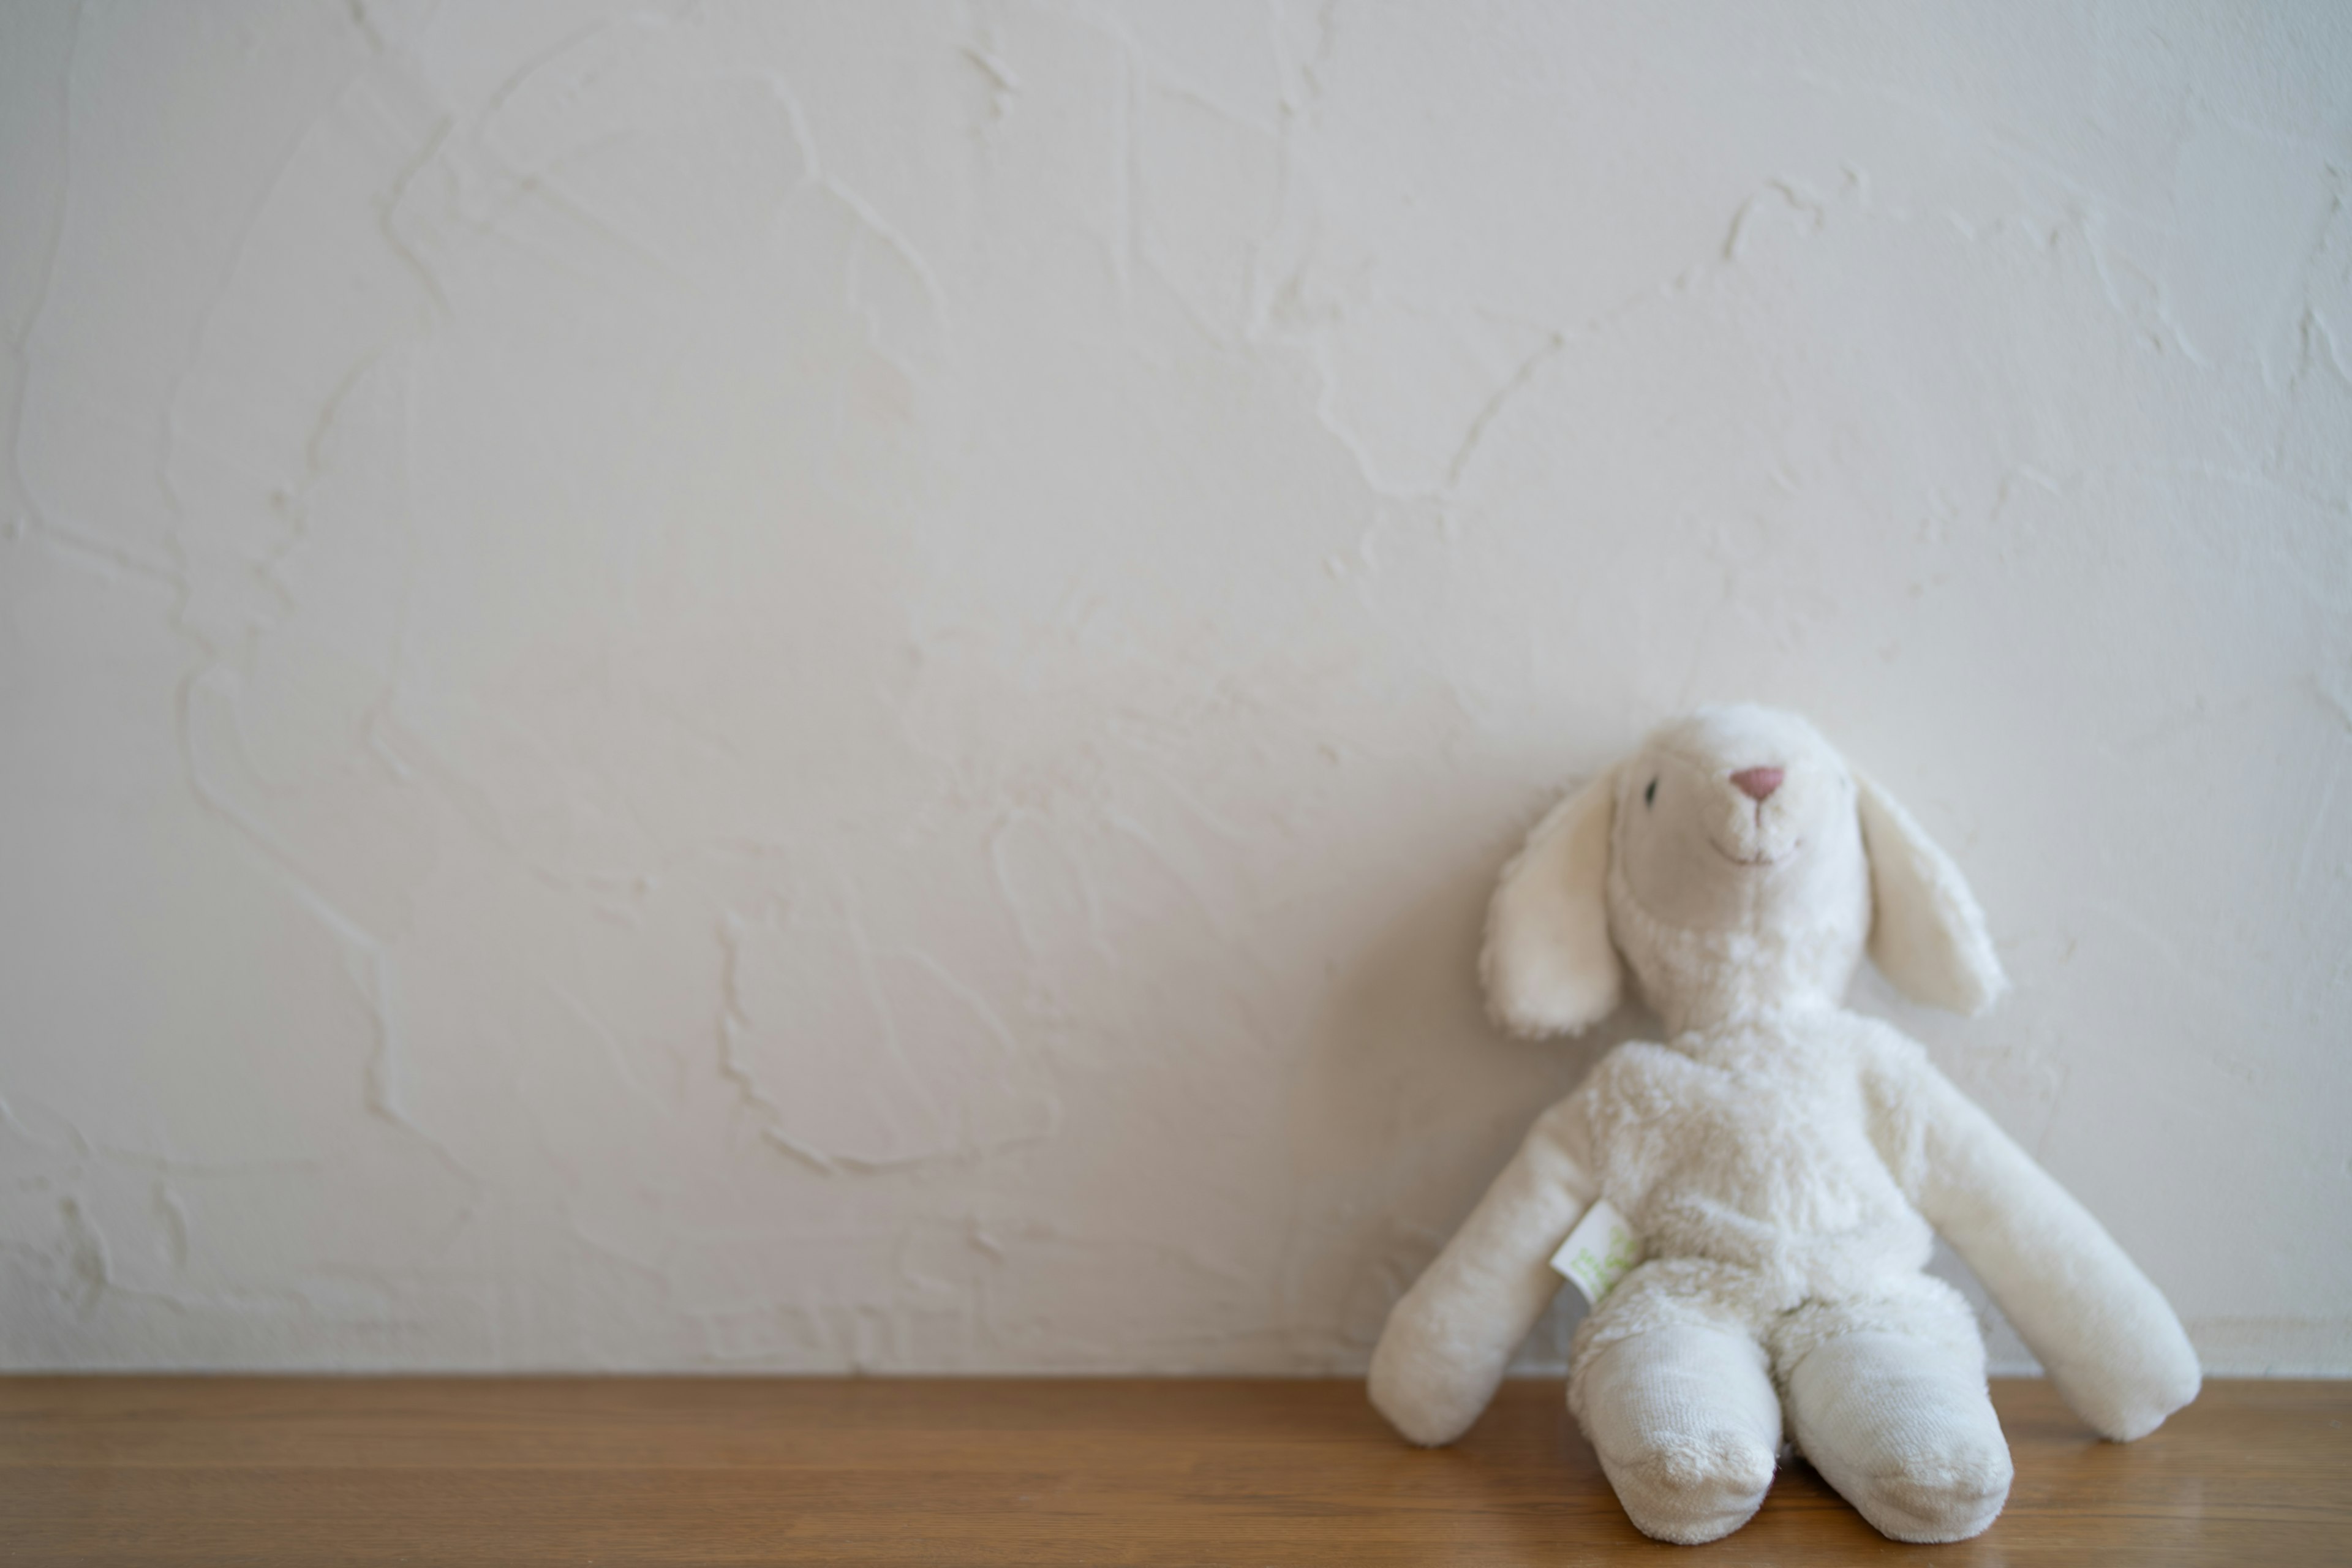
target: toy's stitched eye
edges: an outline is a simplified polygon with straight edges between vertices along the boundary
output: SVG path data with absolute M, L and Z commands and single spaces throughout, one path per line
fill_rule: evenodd
M 1654 778 L 1647 786 L 1644 793 L 1644 798 L 1645 807 L 1654 806 L 1658 784 L 1657 779 Z

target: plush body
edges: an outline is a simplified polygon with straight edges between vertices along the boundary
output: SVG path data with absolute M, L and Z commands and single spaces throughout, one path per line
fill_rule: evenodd
M 1587 1206 L 1604 1195 L 1643 1237 L 1645 1258 L 1585 1318 L 1572 1346 L 1568 1399 L 1633 1523 L 1653 1537 L 1696 1543 L 1735 1531 L 1761 1503 L 1785 1436 L 1885 1534 L 1916 1542 L 1960 1540 L 1986 1529 L 2008 1495 L 2011 1459 L 1986 1392 L 1982 1342 L 1965 1301 L 1923 1270 L 1937 1231 L 1970 1263 L 2076 1412 L 2110 1439 L 2141 1436 L 2196 1394 L 2200 1371 L 2184 1332 L 2162 1297 L 2090 1216 L 1896 1030 L 1839 1004 L 1864 950 L 1916 998 L 1976 1012 L 2005 985 L 1979 913 L 1958 871 L 1895 804 L 1854 774 L 1803 721 L 1765 709 L 1706 709 L 1653 735 L 1641 752 L 1548 815 L 1497 889 L 1483 969 L 1499 1020 L 1523 1034 L 1574 1032 L 1614 1008 L 1629 969 L 1669 1037 L 1612 1050 L 1572 1095 L 1546 1112 L 1452 1242 L 1395 1308 L 1372 1360 L 1372 1400 L 1410 1440 L 1443 1445 L 1467 1429 L 1561 1282 L 1548 1260 Z

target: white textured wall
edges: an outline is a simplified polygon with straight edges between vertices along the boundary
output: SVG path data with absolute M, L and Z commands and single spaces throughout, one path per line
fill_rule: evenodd
M 1528 1121 L 1601 1048 L 1512 1044 L 1481 1022 L 1472 964 L 1490 878 L 1555 788 L 1688 701 L 1751 695 L 1804 709 L 1930 823 L 1977 880 L 2019 990 L 1977 1024 L 1889 1008 L 2109 1224 L 2171 1294 L 2217 1368 L 2352 1366 L 2352 11 L 2342 6 L 1294 4 L 178 4 L 0 8 L 0 1360 L 20 1366 L 1344 1369 Z

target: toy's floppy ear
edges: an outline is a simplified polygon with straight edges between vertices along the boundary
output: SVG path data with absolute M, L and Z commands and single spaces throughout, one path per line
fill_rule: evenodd
M 1981 1013 L 2007 989 L 2007 980 L 1991 943 L 1983 914 L 1957 867 L 1899 804 L 1871 781 L 1856 773 L 1859 817 L 1871 871 L 1874 912 L 1868 942 L 1868 953 L 1880 971 L 1912 1000 L 1967 1015 Z
M 1612 766 L 1559 803 L 1536 826 L 1523 848 L 1505 869 L 1490 907 L 1481 967 L 1490 1014 L 1506 1028 L 1527 1037 L 1580 1032 L 1614 1009 L 1622 991 L 1622 974 L 1607 928 L 1606 890 L 1617 772 Z

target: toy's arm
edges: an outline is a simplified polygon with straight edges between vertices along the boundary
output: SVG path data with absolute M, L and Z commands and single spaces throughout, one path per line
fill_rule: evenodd
M 1539 1117 L 1517 1152 L 1446 1247 L 1393 1308 L 1372 1358 L 1369 1389 L 1373 1405 L 1411 1441 L 1428 1446 L 1448 1444 L 1465 1431 L 1490 1401 L 1512 1355 L 1555 1296 L 1562 1280 L 1548 1265 L 1551 1255 L 1598 1193 L 1591 1174 L 1585 1108 L 1580 1097 L 1570 1097 Z
M 2070 1406 L 2101 1435 L 2120 1442 L 2142 1436 L 2195 1397 L 2201 1383 L 2199 1363 L 2184 1331 L 2164 1297 L 2089 1213 L 2000 1130 L 1989 1115 L 1922 1060 L 1906 1078 L 1919 1141 L 1916 1204 L 1983 1282 Z

